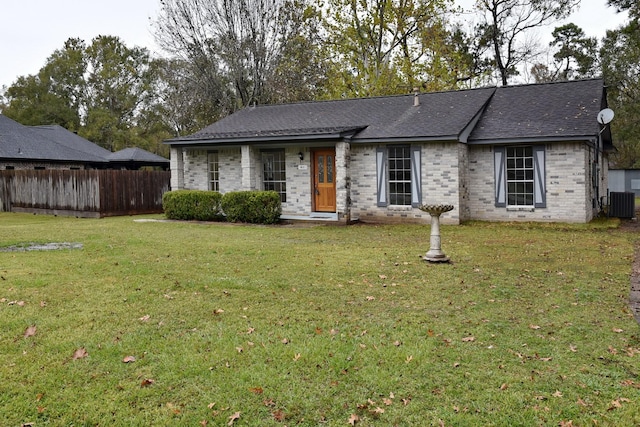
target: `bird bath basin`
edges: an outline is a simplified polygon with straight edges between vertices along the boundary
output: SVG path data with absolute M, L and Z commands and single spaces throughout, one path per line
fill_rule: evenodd
M 449 259 L 441 249 L 440 224 L 439 218 L 442 213 L 448 212 L 454 209 L 454 205 L 442 204 L 426 204 L 419 207 L 419 209 L 430 214 L 431 218 L 430 248 L 423 258 L 425 261 L 434 262 L 449 262 Z

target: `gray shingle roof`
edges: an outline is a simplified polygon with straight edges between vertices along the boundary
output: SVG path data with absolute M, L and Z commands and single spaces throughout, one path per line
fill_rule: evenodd
M 36 126 L 25 126 L 5 116 L 0 113 L 0 159 L 20 161 L 65 162 L 107 166 L 111 162 L 116 162 L 120 164 L 133 163 L 149 165 L 157 164 L 165 166 L 170 162 L 162 157 L 138 148 L 130 148 L 113 153 L 58 125 Z
M 277 139 L 298 139 L 303 137 L 351 133 L 356 132 L 351 141 L 356 142 L 400 138 L 457 139 L 493 94 L 495 88 L 485 88 L 463 91 L 424 93 L 419 95 L 420 105 L 414 107 L 414 95 L 409 95 L 272 105 L 249 107 L 233 114 L 211 125 L 192 135 L 167 141 L 171 144 L 202 142 L 210 143 L 273 137 Z
M 544 84 L 500 87 L 496 91 L 483 115 L 469 138 L 471 142 L 528 139 L 579 138 L 596 135 L 600 130 L 596 119 L 598 113 L 604 106 L 603 102 L 604 88 L 602 79 L 591 80 L 569 81 Z
M 182 145 L 247 143 L 271 141 L 299 141 L 304 139 L 348 137 L 353 143 L 398 140 L 456 140 L 467 142 L 465 137 L 470 132 L 468 143 L 504 142 L 577 138 L 592 138 L 600 131 L 596 119 L 598 111 L 605 106 L 603 81 L 598 79 L 552 83 L 419 94 L 420 106 L 413 107 L 413 95 L 409 95 L 272 105 L 245 108 L 189 136 L 167 140 L 168 144 Z
M 90 142 L 60 127 L 32 127 L 24 126 L 0 114 L 0 158 L 19 160 L 62 161 L 69 162 L 88 162 L 99 163 L 106 162 L 106 159 L 88 151 L 84 144 L 77 140 L 82 140 L 89 144 Z M 62 143 L 62 133 L 66 133 L 69 143 Z
M 147 151 L 137 147 L 128 148 L 112 153 L 109 152 L 108 159 L 112 162 L 135 162 L 149 164 L 163 164 L 161 165 L 169 164 L 169 160 L 163 157 Z

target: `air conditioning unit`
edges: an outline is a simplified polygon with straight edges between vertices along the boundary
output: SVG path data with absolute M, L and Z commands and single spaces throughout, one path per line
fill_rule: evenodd
M 631 192 L 609 192 L 609 217 L 626 218 L 633 218 L 635 215 L 635 193 Z

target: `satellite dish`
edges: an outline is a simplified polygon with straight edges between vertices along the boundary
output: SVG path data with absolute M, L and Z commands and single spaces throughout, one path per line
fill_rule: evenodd
M 614 116 L 614 111 L 608 108 L 607 108 L 600 111 L 597 116 L 597 120 L 599 124 L 605 125 L 609 123 L 613 120 Z

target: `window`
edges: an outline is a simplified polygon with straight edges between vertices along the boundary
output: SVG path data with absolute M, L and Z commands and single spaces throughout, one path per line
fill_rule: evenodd
M 422 199 L 421 188 L 421 146 L 389 146 L 378 148 L 376 154 L 377 186 L 377 206 L 397 205 L 419 207 Z
M 532 207 L 539 208 L 546 207 L 545 174 L 545 146 L 517 146 L 513 147 L 494 147 L 495 207 Z
M 507 147 L 506 152 L 506 168 L 507 190 L 507 206 L 533 206 L 534 190 L 534 172 L 532 147 Z
M 286 202 L 286 173 L 285 154 L 284 150 L 279 150 L 275 151 L 262 151 L 263 189 L 269 191 L 275 191 L 279 193 L 282 202 Z
M 219 192 L 219 173 L 218 152 L 208 152 L 208 182 L 209 190 Z
M 411 167 L 410 148 L 407 146 L 392 146 L 388 148 L 389 192 L 389 203 L 392 205 L 411 205 Z

